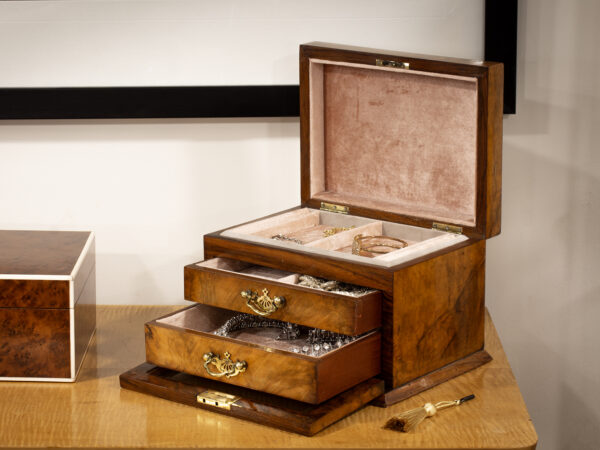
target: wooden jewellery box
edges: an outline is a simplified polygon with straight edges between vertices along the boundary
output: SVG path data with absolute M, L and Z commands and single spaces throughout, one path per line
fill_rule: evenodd
M 0 381 L 41 381 L 70 382 L 75 381 L 84 356 L 95 330 L 96 316 L 94 234 L 89 232 L 41 231 L 0 231 Z
M 204 261 L 185 267 L 185 298 L 200 304 L 146 324 L 147 363 L 121 378 L 127 387 L 180 401 L 259 421 L 302 433 L 310 435 L 373 399 L 380 406 L 390 405 L 491 360 L 484 348 L 485 239 L 500 233 L 503 68 L 502 64 L 416 56 L 383 51 L 315 43 L 300 47 L 301 206 L 204 236 Z M 241 331 L 225 337 L 213 333 L 223 323 L 240 312 L 350 336 L 352 341 L 320 357 L 299 354 L 289 342 L 275 340 L 277 331 Z M 366 289 L 352 296 L 305 284 L 306 275 L 360 286 Z M 199 389 L 232 399 L 219 409 Z M 388 236 L 386 253 L 368 236 Z M 220 366 L 226 373 L 214 374 Z

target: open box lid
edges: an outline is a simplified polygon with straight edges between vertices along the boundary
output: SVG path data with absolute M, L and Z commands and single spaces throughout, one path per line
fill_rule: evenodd
M 489 238 L 500 233 L 503 66 L 497 63 L 442 58 L 426 59 L 422 56 L 320 43 L 311 43 L 300 47 L 301 185 L 302 205 L 326 209 L 382 220 L 458 232 L 477 238 Z

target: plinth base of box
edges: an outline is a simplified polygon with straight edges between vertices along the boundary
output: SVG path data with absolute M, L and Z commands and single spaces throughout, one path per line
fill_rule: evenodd
M 127 389 L 207 410 L 304 435 L 311 436 L 341 419 L 356 411 L 384 393 L 384 381 L 377 379 L 370 379 L 318 405 L 314 405 L 227 384 L 167 369 L 148 363 L 144 363 L 120 375 L 120 387 Z
M 374 400 L 371 405 L 382 407 L 390 406 L 438 385 L 474 369 L 492 360 L 491 356 L 486 350 L 481 350 L 474 353 L 418 378 L 398 387 L 388 391 L 384 394 Z

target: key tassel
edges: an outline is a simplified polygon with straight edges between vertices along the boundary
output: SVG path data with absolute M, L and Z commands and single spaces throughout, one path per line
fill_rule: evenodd
M 433 416 L 437 411 L 454 406 L 457 406 L 467 401 L 471 400 L 476 397 L 473 394 L 457 400 L 451 401 L 443 401 L 435 404 L 427 403 L 424 406 L 407 411 L 389 419 L 384 426 L 384 428 L 402 432 L 408 432 L 412 430 L 422 422 L 425 418 Z

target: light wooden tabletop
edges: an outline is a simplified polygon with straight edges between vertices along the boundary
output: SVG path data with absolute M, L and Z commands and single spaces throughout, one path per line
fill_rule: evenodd
M 98 308 L 98 330 L 77 382 L 72 384 L 0 382 L 0 448 L 45 447 L 91 448 L 376 448 L 427 449 L 534 449 L 537 442 L 537 436 L 493 324 L 488 315 L 486 321 L 486 348 L 495 360 L 486 365 L 386 409 L 369 406 L 333 425 L 313 437 L 305 437 L 119 388 L 118 375 L 144 361 L 144 323 L 178 308 L 161 306 L 103 306 Z M 461 406 L 444 411 L 425 421 L 413 433 L 402 433 L 381 429 L 390 416 L 426 403 L 455 399 L 474 392 L 476 399 Z

